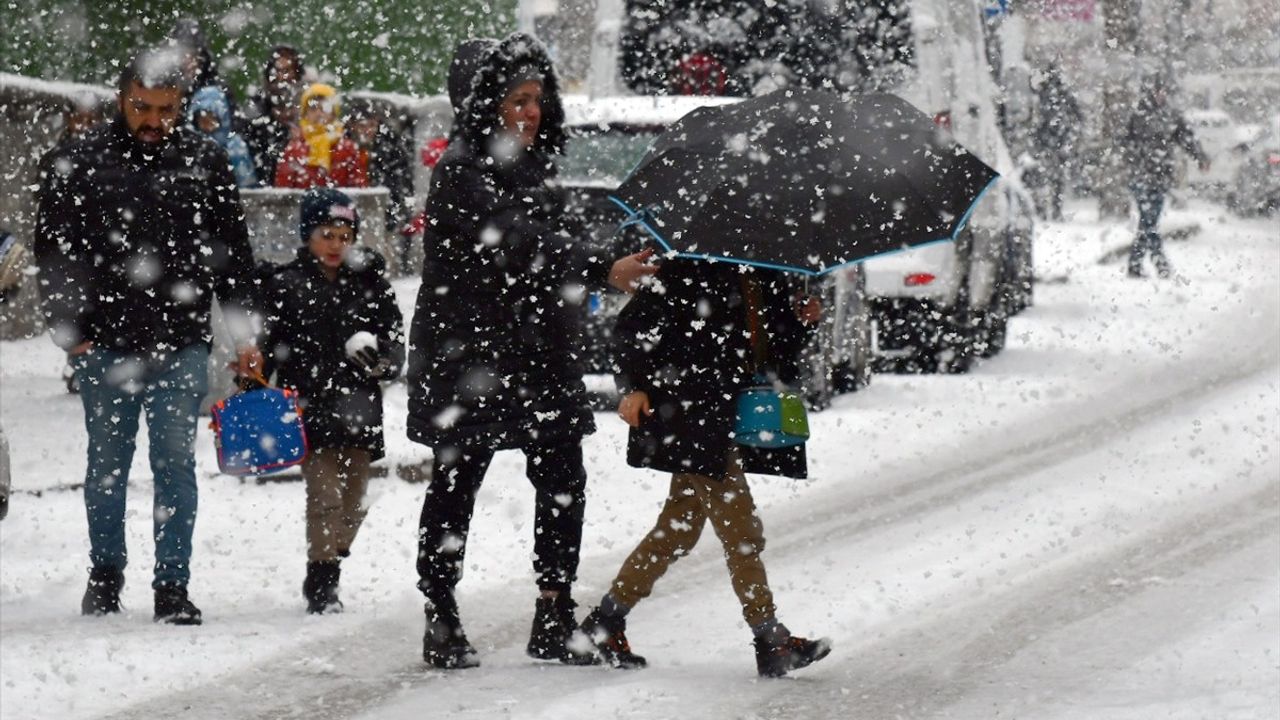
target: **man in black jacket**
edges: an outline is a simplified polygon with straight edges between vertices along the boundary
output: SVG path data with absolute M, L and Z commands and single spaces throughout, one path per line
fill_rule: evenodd
M 1180 148 L 1196 160 L 1202 173 L 1210 170 L 1210 159 L 1200 146 L 1182 113 L 1168 102 L 1169 84 L 1164 77 L 1157 75 L 1146 79 L 1140 92 L 1140 99 L 1122 138 L 1122 150 L 1130 171 L 1130 187 L 1139 215 L 1138 228 L 1131 249 L 1128 265 L 1128 277 L 1139 278 L 1144 276 L 1144 257 L 1149 253 L 1160 278 L 1171 278 L 1172 269 L 1163 249 L 1163 243 L 1157 229 L 1166 196 L 1173 184 L 1176 172 L 1175 151 Z
M 238 346 L 238 371 L 248 375 L 263 359 L 250 340 L 248 312 L 253 291 L 253 261 L 239 195 L 225 153 L 213 142 L 179 127 L 183 90 L 179 52 L 169 48 L 144 51 L 125 68 L 119 83 L 119 115 L 89 136 L 55 149 L 42 159 L 35 248 L 45 315 L 55 343 L 71 353 L 84 407 L 89 443 L 85 490 L 92 568 L 81 611 L 88 616 L 119 612 L 125 562 L 125 496 L 140 412 L 146 411 L 155 489 L 155 620 L 178 624 L 200 624 L 202 614 L 186 595 L 197 501 L 193 445 L 199 407 L 207 388 L 211 299 L 217 293 Z

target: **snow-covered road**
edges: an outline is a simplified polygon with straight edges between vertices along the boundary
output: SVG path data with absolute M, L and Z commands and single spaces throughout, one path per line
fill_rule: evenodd
M 87 620 L 76 615 L 84 578 L 83 507 L 76 492 L 20 493 L 0 530 L 0 715 L 6 718 L 296 717 L 323 718 L 850 718 L 1263 718 L 1280 713 L 1280 224 L 1237 220 L 1206 204 L 1170 212 L 1167 223 L 1200 228 L 1169 249 L 1180 276 L 1171 282 L 1125 280 L 1118 265 L 1096 262 L 1126 238 L 1124 229 L 1094 222 L 1080 207 L 1074 222 L 1048 226 L 1036 246 L 1037 275 L 1064 281 L 1037 287 L 1037 305 L 1011 322 L 1008 350 L 964 376 L 877 376 L 872 386 L 815 417 L 810 480 L 752 479 L 770 543 L 765 556 L 783 619 L 797 632 L 831 635 L 836 651 L 822 663 L 782 681 L 756 680 L 750 646 L 715 543 L 704 541 L 632 615 L 628 635 L 651 667 L 635 673 L 534 663 L 522 655 L 534 599 L 529 560 L 532 505 L 519 454 L 500 454 L 480 497 L 460 600 L 469 635 L 482 653 L 482 668 L 454 673 L 427 672 L 418 658 L 423 618 L 413 583 L 414 532 L 422 488 L 391 477 L 373 482 L 370 518 L 344 574 L 345 616 L 305 618 L 298 590 L 303 572 L 302 489 L 300 483 L 246 484 L 213 473 L 212 442 L 201 434 L 202 497 L 191 593 L 207 614 L 203 628 L 157 627 L 150 622 L 150 485 L 140 442 L 133 490 L 126 614 Z M 59 392 L 56 351 L 39 339 L 0 345 L 0 415 L 12 441 L 17 489 L 35 490 L 74 484 L 82 470 L 84 441 L 77 403 Z M 667 478 L 621 466 L 624 427 L 601 413 L 601 432 L 589 440 L 590 502 L 578 598 L 592 603 L 656 514 Z M 403 437 L 404 390 L 388 394 L 390 460 L 408 465 L 426 456 Z

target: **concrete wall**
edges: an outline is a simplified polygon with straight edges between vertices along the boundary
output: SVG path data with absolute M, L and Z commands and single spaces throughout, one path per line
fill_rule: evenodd
M 34 193 L 39 159 L 52 147 L 61 131 L 63 114 L 76 104 L 108 102 L 111 96 L 105 88 L 65 83 L 50 83 L 0 74 L 0 228 L 12 233 L 29 251 L 32 247 L 35 213 Z M 36 283 L 31 278 L 35 268 L 28 266 L 26 280 L 0 307 L 0 339 L 30 337 L 43 329 L 38 313 Z

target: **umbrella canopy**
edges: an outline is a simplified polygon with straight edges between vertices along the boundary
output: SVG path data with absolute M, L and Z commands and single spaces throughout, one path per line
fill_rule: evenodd
M 639 224 L 667 250 L 686 257 L 711 258 L 814 275 L 877 255 L 955 237 L 997 173 L 958 144 L 928 117 L 896 95 L 872 94 L 844 98 L 823 90 L 786 89 L 731 105 L 700 108 L 683 117 L 659 137 L 612 198 L 630 215 L 626 224 Z

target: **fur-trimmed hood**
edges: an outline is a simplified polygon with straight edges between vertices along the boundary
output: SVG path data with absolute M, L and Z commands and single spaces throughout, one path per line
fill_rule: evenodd
M 522 33 L 513 33 L 501 41 L 489 38 L 474 38 L 459 43 L 449 69 L 448 89 L 455 116 L 451 136 L 460 137 L 478 153 L 486 151 L 500 123 L 498 108 L 506 93 L 509 80 L 533 65 L 542 77 L 543 89 L 541 124 L 533 151 L 548 154 L 559 154 L 564 147 L 564 115 L 556 74 L 545 48 L 532 36 Z

